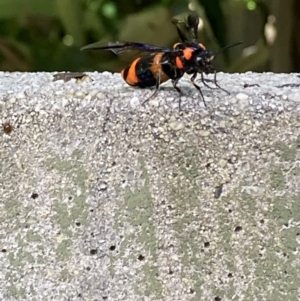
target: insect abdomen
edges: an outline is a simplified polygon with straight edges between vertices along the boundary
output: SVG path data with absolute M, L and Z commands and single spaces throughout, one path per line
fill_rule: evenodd
M 151 66 L 152 62 L 152 57 L 146 58 L 142 58 L 138 57 L 140 58 L 135 59 L 130 66 L 121 71 L 121 74 L 124 79 L 129 85 L 133 86 L 137 86 L 143 88 L 148 87 L 155 86 L 156 82 L 156 78 L 155 77 L 152 73 L 149 67 Z
M 159 81 L 159 84 L 164 82 L 173 77 L 173 73 L 171 71 L 169 66 L 165 63 L 163 64 L 161 63 L 165 55 L 164 53 L 158 53 L 155 55 L 147 56 L 138 58 L 133 61 L 131 65 L 124 69 L 121 73 L 122 76 L 127 83 L 132 86 L 137 86 L 143 88 L 154 86 L 158 83 L 156 82 Z

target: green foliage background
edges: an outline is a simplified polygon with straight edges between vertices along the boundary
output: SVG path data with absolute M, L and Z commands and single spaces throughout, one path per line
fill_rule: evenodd
M 240 72 L 248 70 L 260 71 L 273 69 L 270 66 L 269 48 L 264 37 L 264 29 L 270 13 L 267 1 L 259 0 L 124 0 L 0 0 L 0 70 L 13 71 L 73 71 L 102 70 L 118 71 L 129 63 L 132 55 L 117 57 L 109 52 L 81 52 L 80 47 L 100 40 L 104 44 L 110 41 L 122 40 L 144 42 L 164 46 L 171 46 L 178 40 L 175 28 L 171 23 L 171 17 L 191 9 L 195 10 L 203 21 L 203 30 L 199 33 L 201 42 L 205 44 L 211 50 L 216 51 L 226 45 L 243 40 L 243 45 L 227 51 L 216 62 L 218 70 Z M 255 21 L 249 24 L 254 28 L 252 37 L 244 37 L 242 30 L 234 37 L 234 30 L 241 25 L 241 17 L 247 13 L 256 17 Z M 243 49 L 251 45 L 252 40 L 257 50 L 247 56 L 242 55 Z M 237 19 L 232 12 L 239 11 Z

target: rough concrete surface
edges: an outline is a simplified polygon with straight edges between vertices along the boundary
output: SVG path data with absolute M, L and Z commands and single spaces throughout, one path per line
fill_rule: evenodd
M 178 94 L 169 82 L 162 86 L 157 96 L 143 106 L 142 102 L 152 93 L 151 89 L 135 89 L 127 86 L 120 76 L 106 73 L 90 73 L 84 78 L 60 80 L 51 73 L 0 73 L 0 172 L 0 300 L 118 300 L 217 301 L 240 300 L 259 301 L 300 300 L 300 79 L 298 74 L 247 73 L 243 74 L 218 74 L 218 82 L 230 95 L 219 89 L 210 89 L 200 84 L 208 107 L 203 104 L 197 91 L 185 77 L 179 83 L 183 93 L 182 110 L 178 111 Z

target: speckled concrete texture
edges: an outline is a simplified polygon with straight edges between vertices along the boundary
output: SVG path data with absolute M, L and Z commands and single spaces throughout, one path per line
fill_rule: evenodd
M 178 85 L 183 90 L 182 111 L 178 111 L 178 95 L 170 83 L 163 85 L 157 96 L 142 107 L 141 103 L 154 91 L 130 88 L 119 76 L 106 73 L 90 73 L 84 77 L 65 81 L 49 73 L 0 73 L 0 208 L 0 300 L 53 300 L 204 301 L 259 301 L 300 300 L 300 81 L 299 74 L 218 74 L 218 82 L 230 95 L 219 89 L 202 88 L 207 106 L 203 104 L 196 89 L 191 85 L 188 78 L 183 78 Z

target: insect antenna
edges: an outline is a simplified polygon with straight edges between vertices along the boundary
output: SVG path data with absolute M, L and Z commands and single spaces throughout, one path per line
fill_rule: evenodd
M 229 45 L 228 45 L 220 49 L 215 53 L 214 58 L 219 54 L 225 50 L 239 45 L 243 43 L 242 41 L 236 43 Z

